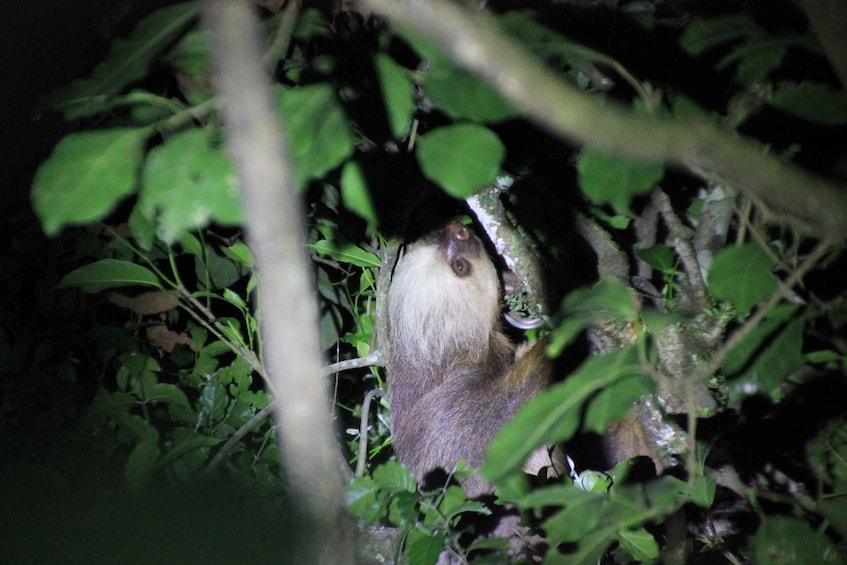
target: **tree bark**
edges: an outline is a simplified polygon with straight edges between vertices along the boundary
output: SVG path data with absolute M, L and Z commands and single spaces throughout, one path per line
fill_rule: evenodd
M 225 127 L 225 141 L 239 178 L 249 244 L 254 254 L 259 280 L 259 311 L 261 315 L 265 360 L 277 405 L 276 418 L 283 465 L 292 497 L 310 523 L 303 562 L 352 563 L 353 545 L 340 540 L 338 534 L 345 531 L 342 507 L 344 499 L 339 454 L 331 423 L 331 411 L 327 383 L 319 376 L 322 356 L 319 342 L 317 308 L 304 245 L 304 211 L 299 196 L 295 193 L 291 163 L 280 120 L 274 108 L 268 79 L 261 65 L 259 26 L 246 0 L 206 0 L 204 14 L 211 40 L 212 57 Z M 339 540 L 325 553 L 328 539 Z

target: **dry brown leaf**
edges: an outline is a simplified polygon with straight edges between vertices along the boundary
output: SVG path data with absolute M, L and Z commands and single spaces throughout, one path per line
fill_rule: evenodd
M 171 330 L 164 325 L 154 325 L 146 328 L 146 336 L 152 345 L 167 352 L 171 352 L 176 345 L 182 344 L 188 347 L 193 351 L 199 351 L 191 338 L 186 333 L 178 333 Z
M 125 308 L 141 316 L 158 314 L 172 310 L 177 306 L 177 302 L 173 298 L 163 291 L 150 291 L 131 297 L 118 293 L 109 293 L 108 300 L 112 303 L 120 307 Z

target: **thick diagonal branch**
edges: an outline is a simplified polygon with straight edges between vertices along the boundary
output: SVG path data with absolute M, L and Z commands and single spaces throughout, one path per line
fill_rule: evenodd
M 847 235 L 847 189 L 811 174 L 768 153 L 760 144 L 723 129 L 709 120 L 654 117 L 637 114 L 610 100 L 585 94 L 569 84 L 500 30 L 494 18 L 484 13 L 474 13 L 446 0 L 364 0 L 368 4 L 400 26 L 425 35 L 453 58 L 456 63 L 481 77 L 528 114 L 530 118 L 556 135 L 576 143 L 632 159 L 659 162 L 683 168 L 703 178 L 742 190 L 776 214 L 778 220 L 812 233 Z

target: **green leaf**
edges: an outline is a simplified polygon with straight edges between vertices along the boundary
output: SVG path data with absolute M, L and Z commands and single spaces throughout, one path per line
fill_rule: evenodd
M 801 83 L 779 83 L 768 101 L 770 105 L 792 115 L 809 121 L 826 125 L 844 125 L 847 121 L 847 99 L 842 91 L 836 90 L 825 84 L 813 81 L 809 81 Z
M 374 209 L 367 183 L 360 164 L 355 161 L 350 161 L 343 168 L 340 181 L 341 187 L 341 194 L 345 207 L 354 212 L 367 222 L 369 226 L 375 226 L 377 222 L 376 213 Z
M 583 471 L 573 478 L 574 486 L 584 491 L 598 493 L 602 494 L 607 493 L 612 485 L 612 480 L 607 474 L 588 469 Z
M 766 563 L 770 565 L 781 565 L 833 563 L 842 562 L 836 547 L 828 539 L 824 530 L 816 531 L 805 521 L 797 518 L 782 516 L 772 516 L 764 519 L 753 539 L 752 546 L 756 563 Z
M 80 100 L 96 96 L 117 94 L 131 84 L 145 77 L 156 59 L 184 30 L 197 14 L 198 6 L 196 2 L 185 2 L 157 10 L 140 21 L 133 31 L 125 38 L 115 39 L 105 60 L 95 68 L 90 78 L 76 80 L 66 87 L 53 95 L 48 101 L 48 105 L 61 109 L 67 107 L 66 118 L 72 119 L 89 113 L 85 106 L 79 104 Z
M 206 257 L 208 261 L 205 267 L 211 279 L 212 287 L 218 289 L 229 287 L 243 276 L 243 270 L 239 264 L 219 253 L 214 249 L 209 249 Z M 199 270 L 201 265 L 198 261 L 198 277 L 202 274 Z
M 345 243 L 341 244 L 327 240 L 320 240 L 311 245 L 314 250 L 321 255 L 327 256 L 339 261 L 361 267 L 379 267 L 381 263 L 380 259 L 375 254 L 368 252 L 353 244 L 349 243 Z
M 182 248 L 184 252 L 192 255 L 202 260 L 204 257 L 204 246 L 198 237 L 192 233 L 186 232 L 179 238 L 179 244 Z
M 150 402 L 162 402 L 186 409 L 190 409 L 190 404 L 184 391 L 175 385 L 166 383 L 157 383 L 151 389 L 147 391 L 147 400 Z
M 371 519 L 375 519 L 381 508 L 381 504 L 377 499 L 376 495 L 379 489 L 374 481 L 369 477 L 358 477 L 346 485 L 345 494 L 345 503 L 351 514 L 357 516 L 364 518 L 368 515 Z M 373 520 L 364 519 L 368 523 Z
M 417 488 L 416 482 L 409 469 L 397 462 L 389 461 L 379 466 L 373 473 L 373 478 L 377 486 L 381 489 L 391 492 L 415 492 Z
M 57 287 L 80 287 L 84 292 L 91 293 L 99 292 L 107 288 L 130 286 L 149 286 L 157 288 L 162 288 L 158 277 L 150 270 L 142 266 L 126 261 L 111 259 L 104 259 L 94 263 L 83 266 L 67 274 L 60 281 Z
M 223 298 L 228 302 L 233 305 L 242 310 L 246 310 L 247 305 L 243 298 L 235 292 L 228 288 L 223 288 Z
M 405 30 L 400 30 L 404 37 L 426 62 L 422 85 L 423 91 L 436 106 L 455 119 L 464 119 L 483 122 L 493 122 L 508 119 L 519 115 L 521 111 L 500 95 L 497 91 L 475 75 L 456 66 L 449 57 L 445 55 L 426 38 Z
M 658 164 L 630 161 L 593 150 L 587 149 L 582 154 L 577 165 L 578 178 L 581 189 L 591 202 L 595 204 L 610 203 L 619 214 L 627 211 L 631 197 L 649 193 L 664 176 L 664 168 Z
M 690 497 L 691 501 L 702 508 L 711 508 L 714 501 L 716 490 L 716 476 L 701 476 L 694 476 Z
M 691 55 L 700 55 L 706 51 L 730 42 L 746 38 L 761 37 L 766 34 L 752 19 L 741 15 L 732 15 L 706 19 L 696 19 L 689 24 L 680 38 L 680 46 Z
M 648 559 L 656 559 L 659 555 L 659 548 L 658 544 L 653 536 L 643 528 L 625 529 L 619 532 L 618 537 L 622 548 L 630 553 L 636 561 L 644 561 Z
M 160 456 L 160 452 L 158 446 L 158 440 L 154 438 L 149 438 L 143 440 L 137 444 L 131 453 L 127 461 L 124 471 L 125 480 L 130 491 L 137 493 L 143 490 L 152 477 L 158 460 Z
M 729 376 L 737 376 L 751 361 L 756 353 L 761 349 L 766 339 L 773 341 L 773 337 L 786 320 L 785 316 L 795 317 L 799 307 L 791 304 L 782 304 L 771 310 L 766 318 L 759 326 L 755 328 L 737 345 L 729 352 L 724 363 L 724 371 Z
M 347 118 L 342 108 L 336 99 L 334 88 L 329 84 L 324 83 L 294 88 L 277 88 L 277 96 L 283 120 L 283 129 L 286 133 L 295 169 L 296 187 L 302 187 L 311 179 L 321 178 L 330 170 L 338 166 L 353 152 L 354 142 L 349 130 Z
M 602 506 L 605 501 L 605 496 L 599 493 L 583 491 L 571 486 L 563 490 L 557 498 L 558 505 L 564 506 L 564 510 L 557 512 L 546 521 L 544 525 L 550 539 L 559 542 L 577 542 L 596 528 L 602 515 Z M 573 520 L 574 516 L 580 516 L 579 520 Z
M 388 121 L 392 135 L 396 139 L 402 139 L 408 134 L 415 110 L 415 95 L 414 88 L 407 75 L 407 71 L 386 54 L 380 53 L 376 56 L 376 70 L 387 112 Z
M 440 58 L 432 62 L 432 69 L 424 76 L 423 90 L 437 107 L 455 119 L 459 120 L 464 119 L 480 122 L 497 122 L 518 116 L 520 111 L 490 86 L 475 75 L 456 67 L 446 59 Z
M 708 274 L 708 284 L 710 292 L 717 300 L 730 302 L 739 315 L 745 316 L 753 306 L 777 289 L 777 281 L 772 272 L 773 264 L 766 254 L 753 243 L 739 246 L 723 248 L 715 257 Z
M 676 259 L 672 250 L 667 245 L 657 245 L 650 248 L 644 249 L 636 249 L 635 254 L 649 265 L 663 273 L 673 273 L 675 270 Z
M 741 84 L 748 85 L 764 81 L 771 73 L 781 65 L 787 52 L 787 46 L 767 41 L 752 41 L 736 47 L 731 54 L 717 63 L 716 68 L 721 70 L 737 59 L 738 63 L 735 76 L 736 81 Z
M 481 473 L 495 484 L 511 473 L 519 470 L 533 449 L 541 445 L 565 441 L 575 433 L 579 426 L 583 404 L 598 391 L 627 377 L 640 376 L 642 372 L 635 347 L 629 347 L 598 357 L 591 357 L 565 381 L 554 385 L 528 402 L 516 415 L 495 437 L 491 443 L 488 456 Z
M 187 439 L 182 439 L 169 451 L 156 462 L 155 470 L 160 470 L 165 468 L 181 458 L 186 456 L 196 450 L 215 446 L 222 442 L 224 438 L 217 438 L 199 435 L 195 435 Z
M 510 548 L 509 540 L 499 536 L 493 535 L 493 536 L 481 538 L 476 538 L 468 547 L 468 553 L 479 551 L 492 550 L 501 555 L 506 555 Z M 481 560 L 477 561 L 474 563 L 485 563 Z
M 567 346 L 574 341 L 587 326 L 589 322 L 584 319 L 573 317 L 575 318 L 564 318 L 552 332 L 546 353 L 551 358 L 555 358 L 559 357 Z
M 588 322 L 616 320 L 622 322 L 630 321 L 636 318 L 637 314 L 636 302 L 632 293 L 621 281 L 613 277 L 605 277 L 595 285 L 573 291 L 563 300 L 562 311 L 564 317 L 578 316 Z
M 225 409 L 229 402 L 228 396 L 223 385 L 219 383 L 206 386 L 202 389 L 198 402 L 198 407 L 201 411 L 201 415 L 212 422 L 217 423 L 224 415 Z
M 750 342 L 746 340 L 736 347 L 740 357 L 750 358 L 758 352 L 758 348 L 754 349 L 750 346 L 757 342 L 762 343 L 767 339 L 766 348 L 756 357 L 749 368 L 744 368 L 742 373 L 731 380 L 729 389 L 731 402 L 736 402 L 747 396 L 762 393 L 769 395 L 774 403 L 781 401 L 784 391 L 780 385 L 804 362 L 802 352 L 805 321 L 801 317 L 791 321 L 774 335 L 774 322 L 769 320 L 749 336 Z M 728 375 L 732 369 L 740 369 L 734 349 L 726 361 Z
M 404 527 L 415 523 L 419 515 L 418 504 L 418 500 L 414 494 L 406 492 L 401 492 L 391 498 L 388 510 L 388 520 L 390 524 L 400 527 Z
M 493 182 L 499 170 L 506 151 L 499 138 L 490 130 L 482 126 L 473 124 L 458 124 L 436 128 L 418 140 L 416 155 L 424 173 L 429 179 L 437 183 L 449 194 L 457 198 L 464 198 L 473 194 Z
M 134 206 L 130 213 L 128 220 L 128 225 L 131 231 L 136 244 L 143 250 L 148 251 L 152 249 L 155 238 L 155 234 L 156 228 L 154 220 L 144 215 L 138 206 Z
M 41 221 L 45 234 L 54 235 L 63 227 L 70 224 L 86 224 L 103 218 L 114 209 L 123 198 L 132 193 L 136 186 L 138 170 L 142 159 L 142 149 L 149 130 L 127 128 L 84 132 L 67 135 L 57 145 L 48 159 L 41 164 L 35 176 L 31 195 L 34 209 Z
M 190 129 L 171 136 L 161 145 L 151 150 L 144 168 L 138 205 L 145 216 L 152 219 L 159 212 L 157 232 L 161 240 L 169 244 L 181 237 L 185 232 L 204 228 L 210 221 L 225 225 L 239 225 L 242 220 L 238 189 L 231 163 L 220 149 L 210 147 L 204 129 Z
M 237 241 L 230 246 L 221 248 L 221 250 L 225 256 L 237 262 L 247 268 L 251 270 L 254 264 L 254 259 L 251 251 L 247 245 L 241 241 Z
M 206 29 L 198 28 L 188 32 L 161 58 L 161 62 L 194 78 L 207 81 L 209 54 L 208 35 Z
M 640 374 L 621 380 L 603 389 L 590 403 L 586 412 L 584 426 L 586 430 L 602 434 L 609 423 L 623 419 L 628 414 L 633 402 L 642 396 L 650 390 Z
M 410 532 L 409 539 L 408 561 L 410 565 L 434 565 L 438 560 L 439 556 L 445 545 L 445 533 L 440 533 L 432 535 L 417 529 Z
M 439 507 L 439 511 L 448 518 L 468 500 L 466 494 L 462 488 L 455 485 L 449 485 L 445 491 Z

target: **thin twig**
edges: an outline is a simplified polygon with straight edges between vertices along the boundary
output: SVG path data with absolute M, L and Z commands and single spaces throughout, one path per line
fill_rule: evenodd
M 283 15 L 271 41 L 263 54 L 261 63 L 264 68 L 270 72 L 273 70 L 273 66 L 287 53 L 293 32 L 295 28 L 300 12 L 302 0 L 289 0 L 288 4 L 284 10 Z
M 275 408 L 275 400 L 272 400 L 267 406 L 258 412 L 239 428 L 233 434 L 221 448 L 209 464 L 201 474 L 201 478 L 207 478 L 211 476 L 222 463 L 224 459 L 233 448 L 240 441 L 262 421 L 270 415 Z
M 362 414 L 360 419 L 359 440 L 359 448 L 356 472 L 355 477 L 363 477 L 367 461 L 368 426 L 368 422 L 371 403 L 374 396 L 383 396 L 385 392 L 381 389 L 373 389 L 367 393 L 363 401 L 362 410 Z
M 368 355 L 363 357 L 336 362 L 322 368 L 320 372 L 321 377 L 325 377 L 335 373 L 363 367 L 376 366 L 381 366 L 383 362 L 382 356 L 380 350 L 377 350 Z

